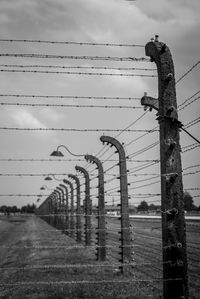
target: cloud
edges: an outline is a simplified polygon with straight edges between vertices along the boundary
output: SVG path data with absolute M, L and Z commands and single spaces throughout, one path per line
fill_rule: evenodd
M 10 117 L 13 119 L 17 126 L 21 127 L 21 128 L 25 127 L 36 128 L 45 128 L 47 127 L 34 116 L 28 111 L 25 109 L 21 109 L 17 108 L 19 109 L 12 109 L 12 112 L 10 113 Z
M 187 69 L 199 59 L 200 46 L 199 19 L 199 0 L 140 0 L 133 3 L 123 0 L 0 0 L 0 30 L 2 38 L 37 39 L 45 40 L 87 42 L 111 42 L 146 44 L 154 34 L 159 34 L 159 39 L 168 45 L 173 55 L 177 77 L 181 76 Z M 114 97 L 141 97 L 146 90 L 150 96 L 157 97 L 157 79 L 132 77 L 77 76 L 37 74 L 10 74 L 0 73 L 2 85 L 1 93 L 18 94 L 51 95 L 109 96 Z M 37 128 L 42 127 L 85 128 L 124 128 L 141 114 L 143 110 L 80 109 L 34 108 L 29 110 L 17 108 L 7 109 L 0 111 L 2 126 L 13 126 Z M 17 152 L 20 157 L 23 153 L 22 149 L 27 155 L 35 157 L 46 156 L 50 147 L 66 142 L 76 152 L 99 151 L 100 143 L 96 133 L 85 134 L 68 132 L 46 132 L 30 134 L 23 132 L 12 132 L 2 131 L 5 156 L 15 157 Z M 20 43 L 0 43 L 2 53 L 38 53 L 64 55 L 86 55 L 138 57 L 145 56 L 144 48 L 92 47 L 86 46 Z M 80 65 L 95 66 L 134 67 L 155 68 L 155 63 L 149 64 L 130 62 L 91 61 L 77 60 L 40 60 L 5 58 L 3 63 L 57 65 L 63 66 Z M 198 78 L 196 69 L 177 86 L 178 96 L 182 101 L 199 89 Z M 86 100 L 56 99 L 17 99 L 26 102 L 73 104 L 87 104 Z M 157 124 L 154 113 L 145 116 L 136 126 L 146 128 L 151 128 Z M 183 110 L 181 120 L 185 123 L 196 117 L 195 105 L 191 105 L 189 110 Z M 141 105 L 137 102 L 95 101 L 90 99 L 91 104 L 110 105 Z M 152 142 L 148 137 L 142 142 L 135 143 L 129 149 L 130 153 Z M 135 134 L 124 134 L 119 137 L 125 142 L 135 139 Z M 189 166 L 191 159 L 183 159 L 184 167 Z M 41 165 L 37 164 L 35 171 L 41 173 Z M 186 140 L 182 134 L 185 146 L 193 141 Z M 38 146 L 36 136 L 42 137 Z M 69 171 L 74 171 L 74 169 L 69 164 Z M 27 172 L 26 165 L 24 163 L 24 172 Z M 199 133 L 194 131 L 195 137 Z M 43 138 L 45 135 L 52 138 Z M 35 188 L 33 183 L 30 188 Z M 188 85 L 190 78 L 192 83 Z

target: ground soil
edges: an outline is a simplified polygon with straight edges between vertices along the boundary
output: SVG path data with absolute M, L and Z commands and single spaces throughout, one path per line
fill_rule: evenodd
M 34 298 L 41 298 L 98 299 L 104 298 L 109 299 L 125 298 L 130 299 L 161 298 L 147 282 L 134 283 L 134 276 L 129 274 L 122 274 L 118 271 L 118 267 L 109 267 L 109 260 L 101 264 L 95 258 L 94 249 L 87 248 L 82 244 L 77 244 L 74 240 L 48 224 L 43 220 L 35 216 L 10 216 L 8 217 L 1 217 L 0 224 L 0 298 L 11 298 L 15 299 Z M 108 267 L 101 266 L 108 264 Z

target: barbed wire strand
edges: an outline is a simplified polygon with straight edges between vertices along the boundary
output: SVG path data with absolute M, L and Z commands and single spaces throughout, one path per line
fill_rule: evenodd
M 200 99 L 200 96 L 194 99 L 188 103 L 186 104 L 178 110 L 179 112 L 182 111 L 187 107 L 193 103 Z
M 195 119 L 190 121 L 184 125 L 184 128 L 188 128 L 194 125 L 199 122 L 200 122 L 200 117 L 198 117 Z
M 127 47 L 140 47 L 144 48 L 144 45 L 138 44 L 131 44 L 113 43 L 103 43 L 85 42 L 66 41 L 59 41 L 41 40 L 22 39 L 0 39 L 0 42 L 9 42 L 14 43 L 12 42 L 25 43 L 30 43 L 49 44 L 59 44 L 70 45 L 89 46 L 102 46 Z
M 62 176 L 66 176 L 69 174 L 67 173 L 54 173 L 56 174 L 45 173 L 47 174 L 41 173 L 36 174 L 32 173 L 0 173 L 0 176 L 47 176 L 51 175 Z M 135 174 L 133 172 L 131 176 L 159 176 L 160 174 L 158 173 L 139 173 Z M 188 175 L 190 175 L 200 173 L 200 170 L 197 170 L 197 171 L 185 173 L 183 173 L 183 176 Z M 193 167 L 199 167 L 199 165 L 195 166 L 193 166 L 185 168 L 183 171 Z M 117 164 L 115 165 L 113 167 L 113 165 L 110 167 L 114 168 Z M 109 174 L 111 175 L 115 175 L 117 174 Z M 166 174 L 161 174 L 163 175 L 168 175 Z M 116 175 L 119 177 L 121 175 Z M 108 169 L 107 170 L 108 172 Z
M 84 129 L 66 128 L 29 128 L 11 127 L 0 127 L 0 130 L 6 130 L 23 131 L 54 131 L 77 132 L 120 132 L 124 129 L 99 129 Z M 127 129 L 129 130 L 124 130 L 124 132 L 149 132 L 149 130 L 145 129 Z
M 159 141 L 155 141 L 157 142 L 152 143 L 149 145 L 133 153 L 128 155 L 129 158 L 132 158 L 137 156 L 153 148 L 159 144 Z
M 194 146 L 183 151 L 183 153 L 185 153 L 195 149 L 199 147 L 200 147 L 200 144 L 198 144 Z
M 55 104 L 37 103 L 22 103 L 0 102 L 0 105 L 3 106 L 20 106 L 37 107 L 53 107 L 70 108 L 98 108 L 115 109 L 142 109 L 142 107 L 138 106 L 126 106 L 108 105 L 80 105 L 60 104 Z
M 93 267 L 104 268 L 126 266 L 128 265 L 125 263 L 117 263 L 103 264 L 99 264 L 95 263 L 97 264 L 63 264 L 42 265 L 38 265 L 19 267 L 0 267 L 0 270 L 24 270 L 22 271 L 30 270 L 49 269 L 56 269 L 75 268 L 88 268 Z M 129 263 L 130 266 L 144 266 L 153 265 L 153 263 L 143 262 L 145 263 Z M 156 262 L 157 265 L 161 264 L 161 262 Z M 165 261 L 164 263 L 166 263 Z
M 145 184 L 137 186 L 132 187 L 134 188 L 129 188 L 129 192 L 131 190 L 133 190 L 145 187 L 159 183 L 161 183 L 160 179 L 159 181 L 148 183 L 150 184 Z M 131 182 L 130 183 L 131 185 Z
M 11 69 L 13 70 L 7 69 L 0 69 L 0 72 L 15 73 L 28 73 L 49 74 L 53 74 L 72 75 L 76 75 L 99 76 L 111 76 L 130 77 L 142 77 L 153 78 L 157 77 L 157 75 L 141 74 L 120 73 L 113 73 L 89 72 L 81 72 L 63 71 L 54 71 L 30 70 L 17 70 Z
M 71 69 L 82 69 L 103 70 L 119 70 L 117 71 L 125 70 L 130 71 L 134 70 L 139 71 L 156 71 L 156 69 L 150 68 L 146 68 L 128 67 L 117 67 L 99 66 L 72 66 L 54 65 L 28 65 L 4 64 L 0 64 L 0 67 L 10 67 L 29 68 L 46 68 Z
M 156 132 L 160 131 L 156 129 L 158 129 L 158 126 L 155 127 L 150 130 L 148 130 L 150 131 L 146 133 L 136 138 L 135 138 L 126 144 L 125 143 L 125 148 L 129 146 L 135 142 L 139 140 L 149 134 L 150 133 Z
M 200 62 L 199 60 L 198 62 L 197 62 L 185 73 L 176 81 L 176 85 L 177 84 L 181 81 L 191 72 L 192 72 L 192 70 L 198 66 Z
M 116 138 L 120 136 L 121 134 L 134 125 L 145 116 L 146 112 L 144 113 L 135 120 L 129 125 L 119 132 L 119 134 L 118 134 L 113 138 Z M 105 144 L 102 149 L 99 151 L 98 151 L 96 155 L 99 159 L 102 158 L 103 155 L 109 151 L 109 146 L 108 148 Z M 109 160 L 115 153 L 113 153 L 105 160 Z M 86 170 L 90 165 L 90 163 L 87 163 L 85 166 Z M 106 161 L 102 162 L 105 163 L 105 162 Z
M 83 159 L 44 159 L 24 158 L 18 158 L 20 159 L 12 158 L 0 158 L 0 162 L 67 162 L 81 162 L 86 161 Z M 133 162 L 135 163 L 152 162 L 158 161 L 159 160 L 149 159 L 141 160 L 127 159 L 128 162 L 133 163 Z M 104 162 L 120 162 L 120 160 L 116 159 L 107 159 L 103 160 L 100 161 Z
M 49 197 L 49 194 L 0 194 L 0 197 L 6 196 L 11 197 L 15 196 L 18 197 Z M 131 195 L 138 196 L 145 196 L 149 197 L 154 196 L 159 196 L 162 194 L 158 193 L 136 193 L 138 194 L 133 194 Z M 105 193 L 112 190 L 118 189 L 120 187 L 113 187 L 115 188 L 108 189 Z
M 34 95 L 28 94 L 30 95 L 24 94 L 0 94 L 0 97 L 5 97 L 24 98 L 37 98 L 56 99 L 74 99 L 78 100 L 79 99 L 98 100 L 135 100 L 140 101 L 140 98 L 138 97 L 121 97 L 115 96 L 117 97 L 101 96 L 88 96 L 70 95 Z
M 89 56 L 85 55 L 83 56 L 67 55 L 63 55 L 45 54 L 23 53 L 0 53 L 0 57 L 9 57 L 28 58 L 48 59 L 65 59 L 84 60 L 97 60 L 102 61 L 100 60 L 111 61 L 122 61 L 127 62 L 125 61 L 131 62 L 129 61 L 140 62 L 150 62 L 150 59 L 145 57 L 127 57 L 107 56 Z
M 60 285 L 79 284 L 97 284 L 116 283 L 123 283 L 128 284 L 126 283 L 145 282 L 172 281 L 179 281 L 183 279 L 181 278 L 176 278 L 166 279 L 160 278 L 156 278 L 154 279 L 141 279 L 121 280 L 97 280 L 93 281 L 89 280 L 85 280 L 77 281 L 79 280 L 72 281 L 74 280 L 68 281 L 25 281 L 9 283 L 0 283 L 0 286 L 13 286 L 32 285 Z

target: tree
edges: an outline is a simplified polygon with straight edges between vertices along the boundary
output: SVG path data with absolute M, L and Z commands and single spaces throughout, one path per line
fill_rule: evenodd
M 36 205 L 34 204 L 30 205 L 30 204 L 27 205 L 22 207 L 21 210 L 22 213 L 34 213 L 36 208 Z
M 148 208 L 149 211 L 153 212 L 160 213 L 161 209 L 161 206 L 160 205 L 156 205 L 152 203 L 151 203 Z
M 148 211 L 148 207 L 149 209 L 147 202 L 145 201 L 141 201 L 140 205 L 138 205 L 138 211 Z
M 18 209 L 17 206 L 13 206 L 10 208 L 10 212 L 15 214 L 16 213 L 20 211 L 19 207 Z
M 184 192 L 184 198 L 183 196 L 184 202 L 184 208 L 186 211 L 190 211 L 194 209 L 194 206 L 192 197 L 188 192 Z
M 0 212 L 2 213 L 6 213 L 7 206 L 4 205 L 0 207 Z

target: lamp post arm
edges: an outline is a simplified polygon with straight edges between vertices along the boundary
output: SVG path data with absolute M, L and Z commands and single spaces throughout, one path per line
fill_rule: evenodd
M 67 152 L 74 156 L 84 156 L 84 154 L 75 154 L 70 151 L 65 145 L 59 145 L 57 148 L 57 150 L 58 152 L 61 147 L 66 148 L 64 149 L 68 151 Z

